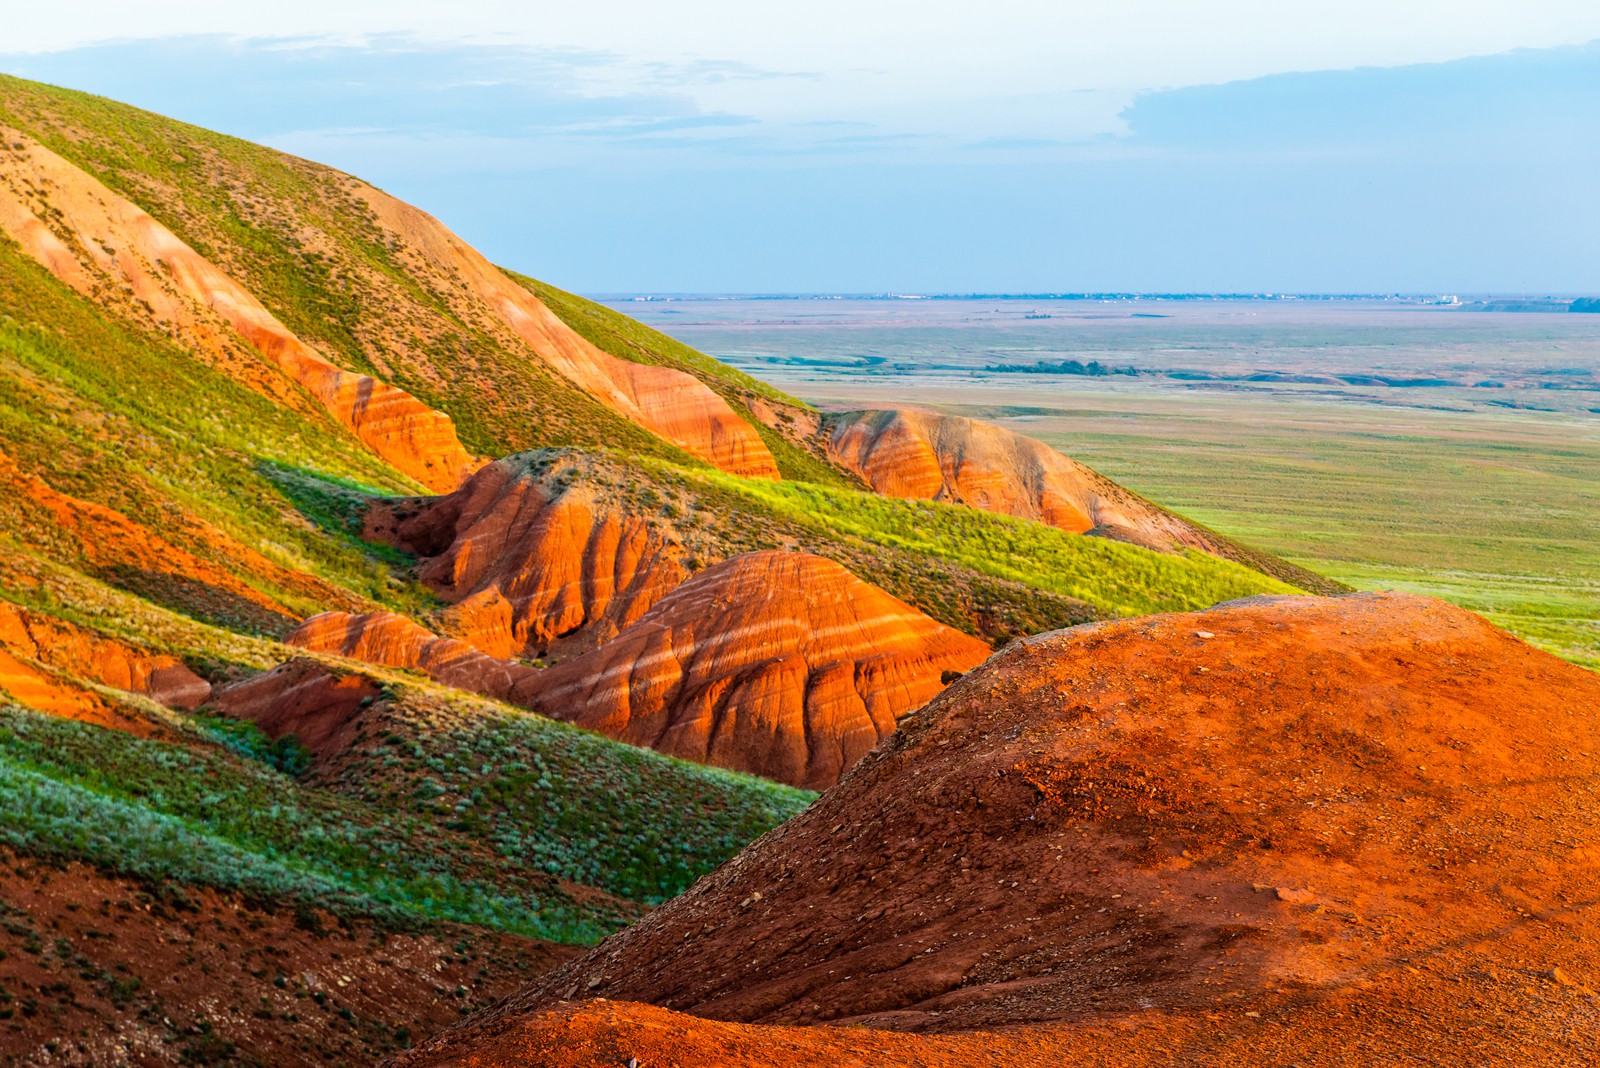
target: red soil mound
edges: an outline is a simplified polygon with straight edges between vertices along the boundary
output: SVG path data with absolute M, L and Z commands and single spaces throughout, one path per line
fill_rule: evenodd
M 460 640 L 439 637 L 408 618 L 387 611 L 357 616 L 333 611 L 312 617 L 284 638 L 286 644 L 388 666 L 422 671 L 443 684 L 503 700 L 526 699 L 526 692 L 535 685 L 540 672 L 515 662 L 493 658 Z
M 47 667 L 122 690 L 145 695 L 171 708 L 194 709 L 209 698 L 212 686 L 173 657 L 149 653 L 75 625 L 0 600 L 0 648 Z
M 361 710 L 383 696 L 375 681 L 360 674 L 342 675 L 309 658 L 296 658 L 252 678 L 217 688 L 212 701 L 217 709 L 230 716 L 251 720 L 272 740 L 292 733 L 315 757 L 322 759 L 344 749 L 354 738 L 356 719 Z
M 1017 642 L 924 708 L 813 807 L 650 916 L 412 1063 L 510 1064 L 501 1051 L 601 1024 L 598 1012 L 525 1017 L 575 994 L 648 1002 L 712 1018 L 761 1023 L 843 1021 L 924 1032 L 1052 1023 L 1050 1029 L 968 1039 L 968 1064 L 994 1039 L 1011 1040 L 1016 1063 L 1278 1063 L 1473 1062 L 1580 1063 L 1600 1048 L 1591 985 L 1600 985 L 1600 873 L 1594 786 L 1600 766 L 1600 677 L 1525 646 L 1467 612 L 1417 597 L 1362 595 L 1342 598 L 1259 598 L 1203 612 L 1097 624 Z M 709 1041 L 755 1043 L 789 1063 L 819 1063 L 877 1041 L 848 1031 L 773 1032 L 700 1028 Z M 721 1063 L 652 1014 L 622 1009 L 612 1033 L 637 1037 L 642 1062 Z M 931 1063 L 964 1063 L 921 1044 L 883 1047 Z M 546 1063 L 587 1063 L 578 1052 Z
M 435 491 L 450 491 L 478 464 L 458 441 L 451 420 L 395 386 L 335 367 L 298 338 L 243 287 L 141 209 L 72 164 L 16 130 L 0 127 L 0 228 L 34 258 L 79 292 L 98 297 L 125 290 L 133 303 L 161 325 L 177 327 L 218 363 L 254 388 L 262 388 L 261 374 L 236 366 L 225 350 L 233 334 L 243 338 L 282 373 L 308 390 L 340 422 L 387 462 Z M 262 391 L 281 401 L 284 390 L 267 388 Z
M 688 576 L 678 549 L 641 519 L 598 501 L 591 485 L 566 485 L 559 472 L 536 475 L 527 457 L 511 457 L 485 467 L 453 494 L 427 503 L 404 519 L 379 507 L 369 513 L 367 536 L 396 544 L 427 559 L 420 571 L 422 581 L 455 605 L 447 616 L 450 631 L 492 656 L 541 655 L 558 645 L 587 647 L 615 636 Z
M 372 208 L 379 223 L 393 235 L 409 268 L 417 273 L 435 272 L 443 277 L 445 291 L 465 290 L 475 296 L 551 368 L 618 413 L 672 443 L 728 472 L 755 477 L 778 478 L 777 465 L 756 430 L 705 384 L 685 373 L 671 368 L 629 362 L 602 351 L 573 330 L 538 299 L 428 214 L 362 183 L 352 187 Z
M 767 551 L 741 555 L 703 571 L 674 590 L 632 626 L 598 649 L 545 671 L 528 707 L 637 745 L 802 786 L 824 788 L 894 729 L 897 719 L 938 693 L 945 670 L 965 671 L 990 654 L 987 645 L 932 620 L 829 560 L 808 554 Z
M 424 932 L 402 933 L 286 907 L 272 908 L 213 890 L 156 885 L 112 876 L 84 864 L 41 861 L 0 850 L 0 1063 L 80 1066 L 199 1064 L 314 1066 L 373 1063 L 474 1008 L 489 1004 L 575 951 L 569 947 L 446 925 Z
M 1187 546 L 1215 552 L 1215 540 L 1181 519 L 1158 508 L 1040 442 L 993 425 L 964 418 L 909 411 L 865 411 L 830 417 L 823 426 L 829 458 L 863 478 L 876 492 L 893 497 L 940 500 L 1040 521 L 1074 533 L 1092 533 L 1161 549 Z

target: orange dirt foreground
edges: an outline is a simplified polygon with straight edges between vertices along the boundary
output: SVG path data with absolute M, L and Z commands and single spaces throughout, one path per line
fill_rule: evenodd
M 1599 864 L 1600 677 L 1537 651 L 1464 611 L 1422 598 L 1368 594 L 1334 598 L 1256 598 L 1208 610 L 1091 625 L 1019 641 L 943 692 L 810 808 L 668 904 L 506 1003 L 411 1052 L 402 1065 L 731 1065 L 1582 1064 L 1600 1059 Z

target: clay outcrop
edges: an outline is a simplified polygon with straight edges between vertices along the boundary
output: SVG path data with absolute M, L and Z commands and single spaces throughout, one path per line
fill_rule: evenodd
M 569 484 L 561 471 L 541 472 L 531 457 L 521 454 L 488 465 L 451 496 L 427 502 L 405 517 L 380 507 L 369 516 L 368 536 L 393 543 L 424 558 L 418 577 L 453 605 L 447 614 L 448 630 L 493 657 L 539 656 L 555 648 L 587 648 L 612 637 L 639 618 L 688 575 L 678 546 L 641 519 L 599 498 L 594 487 L 580 481 Z
M 675 900 L 499 1010 L 414 1057 L 410 1064 L 510 1064 L 503 1052 L 594 1026 L 606 1013 L 641 1061 L 670 1056 L 699 1028 L 703 1063 L 741 1064 L 788 1049 L 798 1064 L 821 1064 L 859 1047 L 932 1064 L 964 1064 L 998 1047 L 1011 1063 L 1168 1063 L 1180 1047 L 1187 1063 L 1343 1063 L 1353 1050 L 1430 1058 L 1450 1036 L 1473 1036 L 1475 1055 L 1552 1062 L 1581 1048 L 1581 994 L 1597 977 L 1592 783 L 1600 767 L 1600 677 L 1526 646 L 1465 611 L 1423 598 L 1366 594 L 1335 598 L 1256 598 L 1203 612 L 1094 624 L 1016 642 L 928 705 L 814 805 Z M 911 1041 L 853 1031 L 720 1028 L 615 1003 L 644 1002 L 716 1020 L 800 1024 L 843 1021 L 925 1033 L 1026 1025 L 1032 1030 Z M 577 1010 L 561 1000 L 611 998 Z M 1530 1031 L 1503 1027 L 1528 1013 Z
M 596 650 L 545 671 L 530 706 L 539 712 L 673 755 L 818 789 L 829 785 L 894 729 L 898 719 L 940 692 L 945 671 L 966 671 L 989 655 L 987 645 L 932 620 L 829 560 L 809 554 L 766 551 L 737 556 L 693 576 L 610 642 Z
M 141 694 L 169 707 L 190 710 L 204 703 L 210 696 L 212 686 L 176 658 L 139 649 L 68 622 L 0 600 L 0 647 L 12 654 L 58 671 L 128 692 Z
M 438 636 L 410 619 L 389 611 L 356 615 L 340 612 L 329 612 L 310 618 L 285 637 L 284 643 L 311 651 L 332 654 L 376 664 L 422 672 L 446 685 L 506 701 L 525 700 L 539 674 L 535 669 L 510 661 L 491 657 L 463 641 Z
M 1215 552 L 1220 546 L 1215 538 L 1039 442 L 994 425 L 965 418 L 904 410 L 877 410 L 827 417 L 821 428 L 829 458 L 860 477 L 877 492 L 889 496 L 964 504 L 983 510 L 1040 521 L 1072 533 L 1100 535 L 1165 550 L 1189 547 Z
M 325 758 L 343 750 L 354 738 L 360 713 L 383 696 L 379 685 L 366 675 L 338 673 L 310 658 L 295 658 L 259 675 L 215 689 L 212 705 L 226 715 L 254 722 L 271 740 L 293 735 L 316 758 Z

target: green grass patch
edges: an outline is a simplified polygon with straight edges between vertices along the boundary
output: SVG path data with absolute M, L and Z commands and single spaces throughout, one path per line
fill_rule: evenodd
M 683 761 L 507 707 L 452 698 L 430 718 L 420 719 L 407 706 L 387 711 L 395 718 L 377 731 L 384 739 L 342 768 L 336 788 L 386 810 L 406 812 L 490 845 L 503 857 L 519 866 L 602 889 L 626 899 L 654 904 L 673 897 L 756 838 L 802 810 L 816 795 L 747 775 Z

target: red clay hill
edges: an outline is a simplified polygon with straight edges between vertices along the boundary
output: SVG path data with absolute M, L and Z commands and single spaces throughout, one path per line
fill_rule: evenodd
M 374 506 L 367 516 L 367 537 L 394 544 L 423 558 L 418 577 L 453 606 L 446 616 L 451 632 L 492 657 L 540 655 L 554 646 L 591 645 L 608 639 L 633 622 L 688 575 L 679 550 L 643 519 L 600 499 L 591 486 L 535 471 L 535 458 L 525 454 L 502 459 L 480 471 L 455 492 L 443 497 Z
M 637 622 L 600 648 L 545 671 L 528 704 L 536 711 L 680 757 L 749 772 L 808 788 L 825 788 L 895 729 L 897 718 L 921 706 L 942 689 L 945 671 L 965 671 L 989 656 L 989 646 L 933 620 L 831 561 L 808 553 L 765 551 L 739 555 L 701 572 L 671 592 Z
M 988 645 L 937 622 L 827 559 L 799 552 L 763 551 L 736 556 L 690 577 L 609 642 L 544 671 L 486 655 L 463 641 L 439 637 L 395 613 L 327 613 L 308 620 L 285 639 L 290 645 L 428 673 L 443 683 L 502 699 L 639 746 L 808 788 L 825 788 L 892 731 L 898 719 L 941 691 L 947 672 L 964 672 L 989 655 Z M 260 683 L 263 692 L 280 693 L 267 676 Z
M 1467 612 L 1433 601 L 1394 594 L 1256 599 L 1204 611 L 1090 625 L 1016 642 L 933 700 L 805 813 L 761 839 L 685 894 L 507 1003 L 406 1056 L 403 1065 L 787 1064 L 1591 1064 L 1600 1048 L 1600 880 L 1596 775 L 1600 768 L 1600 677 L 1528 647 Z
M 908 410 L 872 410 L 829 416 L 819 427 L 829 459 L 861 477 L 874 491 L 889 496 L 959 503 L 987 511 L 1036 520 L 1073 533 L 1097 534 L 1164 550 L 1188 547 L 1220 554 L 1223 540 L 1152 504 L 1036 440 L 985 422 Z

